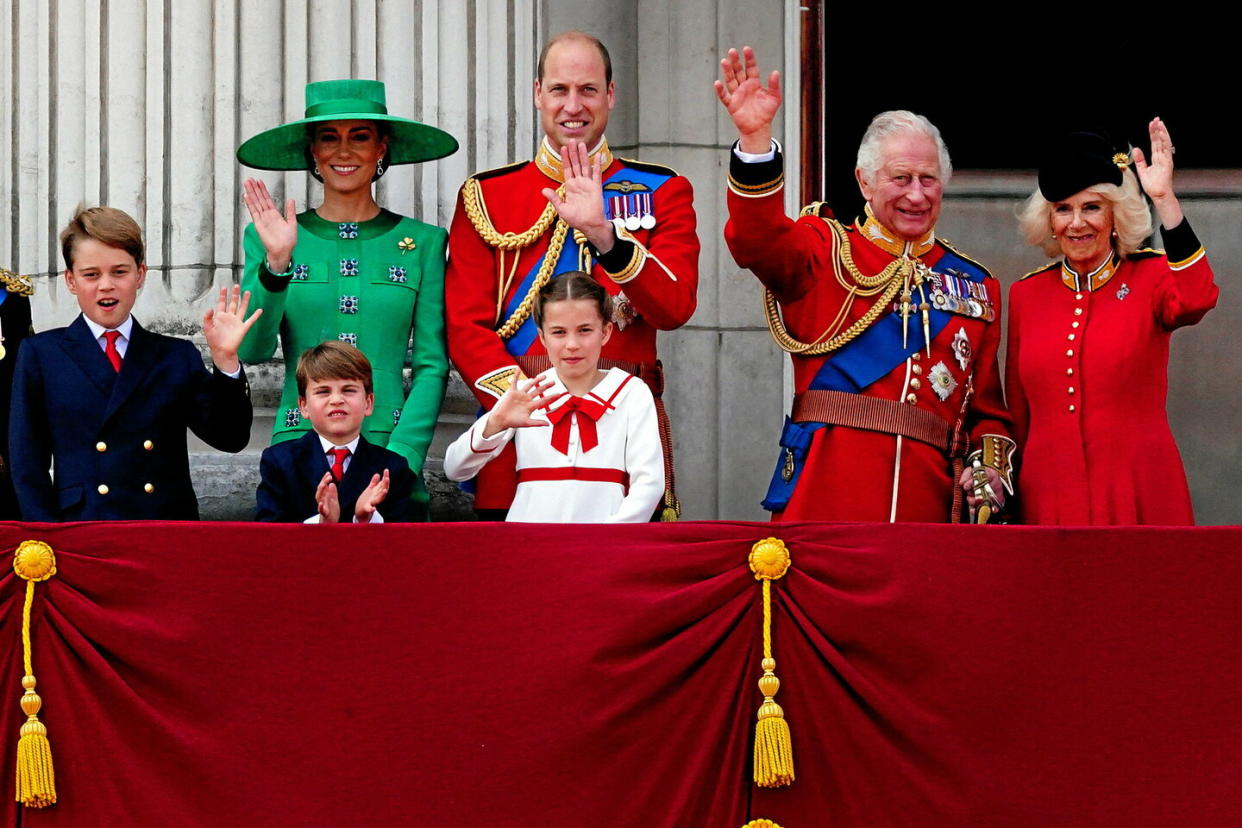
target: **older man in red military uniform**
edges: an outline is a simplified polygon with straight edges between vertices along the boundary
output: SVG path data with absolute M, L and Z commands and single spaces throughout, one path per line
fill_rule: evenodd
M 780 104 L 779 73 L 773 72 L 764 87 L 753 52 L 749 47 L 722 60 L 722 80 L 715 85 L 740 134 L 731 159 L 725 238 L 738 264 L 752 270 L 764 284 L 772 334 L 793 360 L 797 395 L 782 435 L 779 460 L 764 504 L 779 521 L 808 519 L 943 522 L 959 518 L 965 489 L 972 510 L 984 520 L 1002 507 L 1009 480 L 1013 448 L 997 363 L 1001 293 L 996 279 L 933 235 L 951 165 L 938 132 L 926 119 L 908 112 L 884 112 L 873 121 L 860 147 L 856 175 L 867 205 L 866 216 L 848 226 L 820 215 L 819 205 L 812 205 L 796 223 L 783 214 L 783 163 L 770 126 Z
M 473 175 L 463 186 L 450 232 L 446 293 L 450 357 L 485 409 L 490 409 L 518 370 L 530 376 L 550 367 L 530 314 L 536 293 L 553 275 L 572 270 L 587 270 L 614 296 L 614 333 L 602 352 L 601 367 L 617 366 L 646 380 L 656 397 L 666 458 L 665 516 L 672 517 L 679 508 L 672 490 L 671 439 L 660 399 L 664 379 L 656 355 L 656 330 L 672 330 L 687 322 L 696 307 L 698 248 L 690 182 L 667 167 L 614 158 L 604 135 L 615 97 L 610 58 L 602 42 L 579 31 L 553 37 L 542 52 L 533 94 L 544 134 L 536 159 Z M 500 517 L 511 501 L 516 483 L 511 446 L 504 456 L 489 464 L 477 479 L 475 510 L 488 517 Z

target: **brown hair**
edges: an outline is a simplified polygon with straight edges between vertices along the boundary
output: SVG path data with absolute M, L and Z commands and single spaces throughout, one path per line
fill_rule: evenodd
M 373 393 L 372 367 L 366 356 L 354 346 L 340 341 L 329 340 L 304 351 L 298 362 L 295 373 L 299 398 L 305 398 L 307 383 L 317 381 L 342 380 L 356 380 L 362 383 L 367 394 Z
M 548 54 L 553 46 L 561 42 L 577 40 L 589 43 L 597 49 L 603 62 L 607 85 L 612 83 L 613 77 L 612 63 L 609 52 L 600 39 L 581 31 L 571 30 L 559 34 L 553 37 L 545 44 L 540 53 L 537 66 L 537 80 L 542 82 L 545 74 L 545 62 Z
M 537 327 L 542 328 L 545 305 L 553 302 L 585 299 L 595 303 L 601 319 L 606 323 L 611 321 L 612 311 L 612 299 L 604 288 L 587 273 L 580 271 L 569 271 L 558 275 L 545 284 L 539 291 L 535 305 L 534 314 Z
M 74 216 L 59 236 L 66 269 L 73 270 L 74 249 L 81 240 L 93 239 L 109 246 L 121 249 L 131 255 L 137 265 L 143 264 L 145 251 L 140 227 L 133 218 L 123 211 L 113 207 L 103 206 L 88 208 L 80 204 Z

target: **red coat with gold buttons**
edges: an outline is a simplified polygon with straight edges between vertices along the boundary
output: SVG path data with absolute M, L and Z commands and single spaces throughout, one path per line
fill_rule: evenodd
M 690 181 L 667 168 L 612 157 L 605 142 L 599 152 L 605 153 L 605 201 L 632 191 L 623 188 L 632 171 L 652 173 L 667 179 L 643 207 L 656 221 L 621 238 L 609 254 L 592 260 L 591 273 L 617 301 L 613 334 L 603 349 L 602 358 L 640 369 L 645 378 L 655 367 L 657 330 L 673 330 L 686 323 L 694 312 L 697 299 L 699 245 Z M 449 233 L 449 259 L 445 282 L 449 357 L 484 408 L 489 410 L 503 390 L 487 380 L 516 362 L 496 328 L 505 317 L 504 304 L 522 296 L 520 283 L 547 253 L 552 227 L 517 250 L 500 250 L 481 237 L 465 206 L 464 187 Z M 523 234 L 535 225 L 549 203 L 541 190 L 560 186 L 559 159 L 550 153 L 545 140 L 535 160 L 475 175 L 485 217 L 497 233 Z M 512 449 L 482 470 L 476 481 L 476 509 L 508 509 L 516 486 Z M 521 352 L 535 357 L 547 353 L 536 337 Z M 571 233 L 564 244 L 578 250 Z M 631 196 L 631 205 L 644 204 Z M 606 185 L 611 177 L 619 184 Z
M 1216 303 L 1218 290 L 1204 252 L 1184 222 L 1177 235 L 1165 230 L 1164 239 L 1175 262 L 1155 251 L 1144 251 L 1123 259 L 1117 256 L 1093 274 L 1078 275 L 1067 266 L 1055 263 L 1016 282 L 1010 290 L 1006 388 L 1020 449 L 1021 518 L 1024 523 L 1081 525 L 1192 524 L 1194 519 L 1186 478 L 1166 414 L 1167 376 L 1170 336 L 1176 328 L 1198 322 Z
M 955 484 L 947 454 L 930 445 L 887 433 L 833 425 L 815 430 L 786 506 L 773 514 L 773 520 L 808 520 L 949 522 Z M 794 222 L 784 214 L 779 159 L 774 162 L 732 163 L 725 238 L 738 265 L 750 269 L 777 297 L 788 332 L 803 342 L 815 342 L 834 323 L 848 293 L 834 276 L 830 227 L 823 218 L 808 215 Z M 866 395 L 907 404 L 935 414 L 951 426 L 962 415 L 968 379 L 973 378 L 973 394 L 965 406 L 963 428 L 976 446 L 985 433 L 1008 437 L 1010 430 L 997 361 L 1000 332 L 1001 293 L 998 281 L 988 275 L 983 284 L 995 315 L 992 321 L 958 314 L 931 341 L 930 348 L 896 360 L 890 372 L 860 391 Z M 864 275 L 875 275 L 904 251 L 899 240 L 879 238 L 885 229 L 873 220 L 847 228 L 853 262 Z M 796 392 L 805 391 L 826 361 L 835 358 L 833 353 L 820 356 L 791 355 Z M 947 251 L 943 244 L 930 238 L 920 245 L 910 244 L 909 253 L 934 270 Z M 875 297 L 856 297 L 849 302 L 841 331 L 863 316 L 876 301 Z M 943 398 L 935 391 L 935 380 L 948 378 L 951 389 Z M 954 350 L 959 330 L 970 348 Z M 917 327 L 917 311 L 909 324 Z

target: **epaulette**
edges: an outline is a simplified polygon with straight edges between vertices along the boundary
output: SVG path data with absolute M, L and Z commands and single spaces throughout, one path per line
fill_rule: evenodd
M 1042 266 L 1023 275 L 1016 281 L 1020 281 L 1027 278 L 1043 273 L 1049 270 L 1060 266 L 1061 262 L 1059 261 L 1052 261 Z
M 801 209 L 800 213 L 800 217 L 809 216 L 813 216 L 821 218 L 834 218 L 831 214 L 831 210 L 828 206 L 827 202 L 821 201 L 816 201 L 808 204 Z M 828 217 L 823 215 L 825 208 L 829 213 Z
M 1130 254 L 1125 258 L 1135 260 L 1164 256 L 1167 255 L 1164 250 L 1153 248 L 1142 248 Z
M 627 158 L 618 158 L 628 166 L 635 169 L 659 175 L 667 175 L 673 177 L 681 175 L 670 167 L 653 163 L 649 163 Z
M 973 258 L 962 253 L 946 240 L 939 236 L 935 236 L 935 240 L 959 257 L 976 266 L 989 278 L 995 278 L 989 269 Z
M 501 167 L 475 173 L 471 177 L 477 180 L 484 180 L 490 178 L 502 176 L 519 170 L 531 163 L 529 160 L 515 162 Z
M 31 296 L 34 291 L 34 285 L 33 280 L 29 277 L 21 275 L 0 267 L 0 282 L 7 292 L 23 296 Z

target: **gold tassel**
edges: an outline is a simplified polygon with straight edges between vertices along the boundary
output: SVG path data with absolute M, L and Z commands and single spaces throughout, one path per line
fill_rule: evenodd
M 27 807 L 40 808 L 57 803 L 52 756 L 46 726 L 37 718 L 43 703 L 35 691 L 36 682 L 32 667 L 32 650 L 30 632 L 30 615 L 36 582 L 46 580 L 56 574 L 55 556 L 50 546 L 40 541 L 28 540 L 21 543 L 16 550 L 13 564 L 15 573 L 27 582 L 22 621 L 23 660 L 25 672 L 22 682 L 24 691 L 20 704 L 28 719 L 21 727 L 17 753 L 16 788 L 16 800 Z
M 782 541 L 775 538 L 767 538 L 754 544 L 748 560 L 756 579 L 762 581 L 763 621 L 763 659 L 761 665 L 764 673 L 757 683 L 764 698 L 757 715 L 754 751 L 754 782 L 761 787 L 773 788 L 790 785 L 795 780 L 790 729 L 784 717 L 784 711 L 774 698 L 780 687 L 780 682 L 774 672 L 776 664 L 773 654 L 771 630 L 771 581 L 783 577 L 791 564 L 790 552 Z
M 761 818 L 750 821 L 741 827 L 744 828 L 781 828 L 781 826 L 771 820 L 765 818 Z

